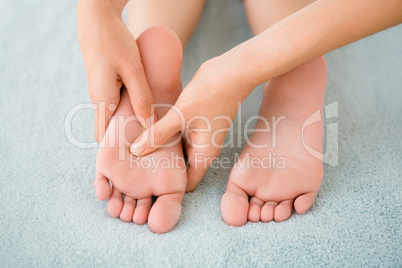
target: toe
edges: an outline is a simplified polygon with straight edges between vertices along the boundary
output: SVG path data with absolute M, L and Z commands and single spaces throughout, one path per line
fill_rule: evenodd
M 315 192 L 311 192 L 298 196 L 300 197 L 297 197 L 294 203 L 294 205 L 295 209 L 298 214 L 304 214 L 307 210 L 311 208 L 314 203 L 315 198 L 316 194 Z
M 290 216 L 292 212 L 293 206 L 293 200 L 287 200 L 281 202 L 275 207 L 274 212 L 274 220 L 277 222 L 281 222 L 287 220 Z
M 113 187 L 112 186 L 112 191 L 107 203 L 107 210 L 110 216 L 115 218 L 119 217 L 121 211 L 123 206 L 122 193 L 117 190 L 117 188 Z
M 244 225 L 247 221 L 248 212 L 249 208 L 248 195 L 241 189 L 229 181 L 227 189 L 221 200 L 221 211 L 223 220 L 229 225 L 234 226 L 240 226 Z
M 97 198 L 102 201 L 106 200 L 110 194 L 111 190 L 110 186 L 109 181 L 106 177 L 101 174 L 102 173 L 97 172 L 96 175 L 94 182 L 94 185 L 96 193 Z
M 250 200 L 250 205 L 248 213 L 248 220 L 252 222 L 256 222 L 260 221 L 261 209 L 261 208 L 264 203 L 262 200 L 254 196 Z
M 124 196 L 124 202 L 123 207 L 120 214 L 120 219 L 126 222 L 130 222 L 133 220 L 133 216 L 136 203 L 136 200 L 128 196 Z
M 147 198 L 139 199 L 138 199 L 132 220 L 138 225 L 142 225 L 146 223 L 148 219 L 149 212 L 152 204 L 152 197 L 145 197 Z
M 274 216 L 274 210 L 278 203 L 273 201 L 269 201 L 271 202 L 267 202 L 262 206 L 261 211 L 261 221 L 264 222 L 269 222 L 273 220 Z
M 160 196 L 157 198 L 150 211 L 148 219 L 148 225 L 151 230 L 156 233 L 165 233 L 169 231 L 176 225 L 179 220 L 181 213 L 181 204 L 183 197 L 184 193 L 174 193 L 172 194 L 168 194 Z

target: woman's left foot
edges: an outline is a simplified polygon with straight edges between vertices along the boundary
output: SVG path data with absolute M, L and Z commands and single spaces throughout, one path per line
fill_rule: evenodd
M 181 204 L 187 184 L 186 166 L 179 132 L 168 141 L 174 145 L 160 149 L 149 155 L 141 157 L 135 157 L 130 154 L 129 149 L 130 145 L 143 131 L 142 125 L 138 122 L 131 105 L 128 92 L 125 88 L 121 94 L 120 104 L 110 122 L 97 156 L 96 167 L 97 172 L 94 184 L 98 199 L 103 200 L 108 198 L 107 209 L 110 216 L 119 217 L 124 221 L 139 224 L 147 223 L 151 230 L 156 233 L 164 233 L 170 231 L 179 220 L 181 213 Z M 141 57 L 147 80 L 156 104 L 173 105 L 181 91 L 181 78 L 180 73 L 181 67 L 182 47 L 179 39 L 173 31 L 163 26 L 154 26 L 143 32 L 136 40 L 141 53 Z M 167 111 L 167 108 L 160 107 L 155 110 L 157 117 L 162 118 Z M 109 180 L 113 184 L 110 190 Z M 156 198 L 154 203 L 152 197 Z
M 240 226 L 249 221 L 256 222 L 283 221 L 289 218 L 294 207 L 298 214 L 303 214 L 313 205 L 315 197 L 321 185 L 323 173 L 322 159 L 318 159 L 307 151 L 306 145 L 318 152 L 322 152 L 323 130 L 323 125 L 322 121 L 310 125 L 303 130 L 305 120 L 315 112 L 322 109 L 324 99 L 327 76 L 325 58 L 321 57 L 268 82 L 264 90 L 264 95 L 256 128 L 261 130 L 254 132 L 230 174 L 226 192 L 223 196 L 221 202 L 221 210 L 224 221 L 229 225 Z M 265 132 L 260 131 L 265 128 Z

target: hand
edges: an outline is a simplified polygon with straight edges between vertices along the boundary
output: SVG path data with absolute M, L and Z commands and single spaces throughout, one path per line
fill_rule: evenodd
M 167 142 L 172 135 L 182 131 L 185 142 L 185 150 L 188 160 L 188 180 L 187 191 L 193 191 L 204 176 L 208 168 L 217 157 L 224 142 L 225 136 L 237 112 L 239 103 L 243 101 L 255 86 L 243 79 L 238 79 L 242 70 L 238 70 L 239 64 L 233 63 L 229 52 L 203 64 L 192 80 L 183 91 L 175 105 L 166 115 L 135 140 L 130 149 L 132 154 L 136 156 L 144 156 L 154 151 Z
M 125 4 L 123 0 L 117 4 L 112 1 L 103 1 L 79 0 L 77 7 L 78 37 L 87 74 L 89 94 L 95 110 L 95 137 L 99 144 L 102 140 L 111 117 L 119 104 L 120 98 L 120 91 L 123 86 L 127 88 L 134 111 L 142 126 L 148 128 L 150 124 L 152 115 L 151 108 L 153 101 L 152 95 L 146 80 L 139 51 L 135 40 L 133 36 L 126 27 L 121 18 L 121 13 Z

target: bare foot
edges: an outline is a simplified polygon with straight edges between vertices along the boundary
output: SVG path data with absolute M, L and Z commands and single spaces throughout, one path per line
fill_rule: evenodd
M 147 222 L 152 232 L 163 233 L 172 229 L 179 220 L 181 212 L 181 204 L 187 183 L 187 179 L 181 141 L 178 133 L 171 141 L 178 141 L 173 146 L 160 149 L 150 155 L 143 157 L 135 157 L 130 154 L 129 149 L 130 144 L 144 131 L 134 115 L 127 91 L 124 89 L 121 95 L 121 101 L 109 125 L 97 156 L 96 167 L 97 171 L 94 184 L 98 199 L 103 200 L 108 198 L 107 209 L 111 217 L 119 217 L 124 221 L 129 222 L 133 221 L 137 224 L 143 224 Z M 155 103 L 174 104 L 181 90 L 181 79 L 180 74 L 182 54 L 182 49 L 180 41 L 176 35 L 168 28 L 157 26 L 147 30 L 137 39 L 147 80 L 154 97 Z M 169 108 L 156 108 L 156 116 L 161 119 Z M 109 179 L 113 186 L 111 191 L 109 184 Z M 156 197 L 156 201 L 153 203 L 152 197 Z
M 255 129 L 269 129 L 265 132 L 254 132 L 231 172 L 226 191 L 221 200 L 221 210 L 224 221 L 229 225 L 240 226 L 249 221 L 256 222 L 283 221 L 289 218 L 294 207 L 298 214 L 303 214 L 311 207 L 322 182 L 323 168 L 322 160 L 316 158 L 309 153 L 303 145 L 302 138 L 302 130 L 304 121 L 315 112 L 322 109 L 324 99 L 327 76 L 325 58 L 321 57 L 272 80 L 266 84 L 259 115 L 267 120 L 259 119 Z M 323 126 L 321 122 L 310 125 L 304 131 L 303 141 L 310 147 L 317 151 L 322 152 L 323 133 Z M 268 145 L 264 148 L 255 148 L 262 145 Z

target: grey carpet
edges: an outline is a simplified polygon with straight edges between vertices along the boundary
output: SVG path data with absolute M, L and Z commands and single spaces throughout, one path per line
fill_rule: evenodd
M 226 169 L 211 169 L 196 191 L 185 196 L 182 216 L 178 224 L 170 233 L 159 235 L 151 233 L 147 226 L 138 226 L 110 218 L 106 211 L 106 203 L 97 201 L 93 188 L 96 148 L 80 149 L 69 143 L 65 136 L 64 121 L 67 112 L 76 104 L 89 102 L 86 87 L 86 77 L 76 36 L 75 1 L 60 0 L 26 1 L 2 0 L 0 11 L 0 120 L 0 267 L 111 266 L 311 266 L 402 266 L 401 214 L 402 90 L 402 26 L 396 27 L 328 54 L 329 76 L 326 99 L 326 105 L 338 100 L 339 116 L 326 122 L 339 124 L 339 162 L 337 166 L 325 165 L 324 181 L 313 208 L 303 216 L 294 215 L 284 223 L 249 223 L 240 228 L 229 227 L 221 219 L 219 204 L 230 170 Z M 186 84 L 202 62 L 227 50 L 251 36 L 245 17 L 241 1 L 209 0 L 207 4 L 202 20 L 185 53 L 183 68 L 183 79 Z M 73 133 L 80 141 L 93 141 L 92 112 L 87 110 L 79 113 L 72 120 Z M 261 92 L 259 88 L 252 93 L 243 106 L 243 122 L 257 113 Z M 242 148 L 229 148 L 222 151 L 221 156 L 231 157 Z

